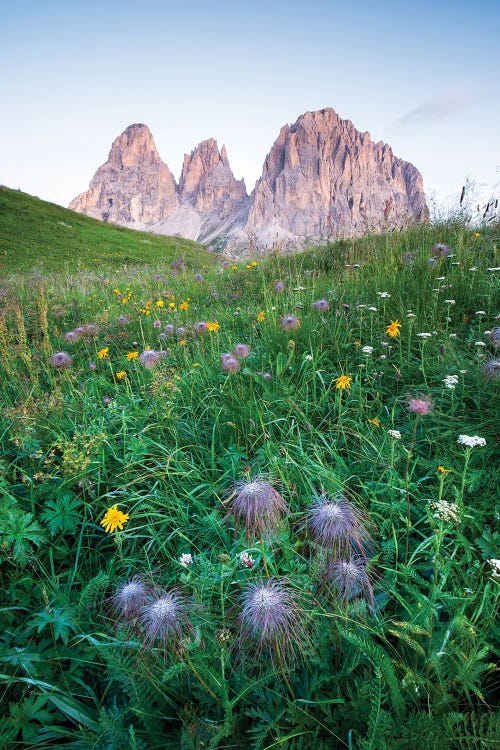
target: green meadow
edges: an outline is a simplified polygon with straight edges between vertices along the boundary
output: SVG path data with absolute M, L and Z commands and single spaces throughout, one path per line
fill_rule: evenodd
M 189 241 L 136 233 L 97 222 L 14 191 L 0 191 L 0 388 L 1 392 L 0 523 L 0 747 L 93 750 L 204 749 L 315 750 L 491 750 L 500 747 L 498 610 L 500 571 L 498 432 L 500 362 L 498 224 L 476 230 L 457 220 L 300 251 L 228 263 Z

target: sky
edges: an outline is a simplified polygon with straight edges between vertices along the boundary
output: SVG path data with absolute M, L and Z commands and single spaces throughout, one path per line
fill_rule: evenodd
M 302 113 L 330 107 L 376 141 L 389 142 L 395 155 L 412 163 L 421 171 L 428 201 L 438 206 L 456 205 L 466 179 L 483 195 L 499 191 L 500 171 L 500 4 L 495 0 L 427 0 L 374 2 L 337 0 L 279 1 L 272 0 L 138 1 L 23 0 L 3 5 L 0 27 L 1 66 L 0 87 L 0 183 L 64 206 L 87 187 L 97 168 L 106 161 L 112 142 L 129 124 L 142 122 L 150 127 L 159 153 L 178 181 L 183 159 L 200 141 L 212 137 L 226 147 L 234 176 L 245 179 L 249 193 L 261 173 L 264 160 L 284 123 L 293 123 Z

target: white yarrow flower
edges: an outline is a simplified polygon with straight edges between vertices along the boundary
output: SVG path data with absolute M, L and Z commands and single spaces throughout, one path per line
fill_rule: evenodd
M 475 315 L 479 315 L 482 316 L 486 315 L 486 312 L 482 310 L 480 310 L 475 312 Z
M 193 558 L 191 554 L 189 553 L 183 553 L 179 558 L 179 562 L 182 566 L 187 568 L 188 567 L 193 563 Z
M 485 342 L 481 341 L 476 341 L 475 344 L 475 346 L 481 347 L 485 347 L 486 346 Z
M 500 559 L 488 559 L 487 561 L 488 563 L 491 567 L 491 575 L 495 578 L 500 578 Z
M 472 448 L 477 446 L 481 446 L 481 447 L 486 445 L 486 441 L 484 438 L 477 436 L 470 436 L 462 434 L 458 436 L 457 443 Z
M 361 350 L 363 352 L 361 353 L 367 354 L 369 355 L 373 353 L 374 348 L 371 346 L 366 345 L 368 346 L 363 346 Z
M 433 335 L 431 333 L 425 332 L 420 332 L 422 333 L 417 333 L 417 337 L 423 338 L 424 339 L 429 338 Z
M 376 293 L 381 299 L 385 299 L 390 298 L 391 295 L 389 293 L 385 292 L 378 292 Z
M 396 440 L 397 440 L 401 439 L 401 435 L 400 431 L 394 430 L 390 429 L 392 430 L 388 430 L 388 432 L 389 436 Z
M 458 382 L 459 381 L 458 376 L 454 375 L 449 375 L 444 378 L 442 382 L 444 382 L 446 387 L 452 389 L 454 389 Z
M 445 305 L 446 304 L 453 305 L 457 302 L 455 300 L 451 299 L 446 299 L 448 300 L 444 300 Z

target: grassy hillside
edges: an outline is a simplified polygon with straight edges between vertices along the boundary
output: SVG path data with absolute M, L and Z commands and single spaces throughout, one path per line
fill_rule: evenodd
M 35 269 L 42 273 L 65 271 L 71 273 L 81 270 L 104 268 L 115 268 L 127 265 L 167 263 L 179 258 L 189 265 L 196 264 L 213 264 L 213 256 L 194 241 L 133 231 L 101 222 L 18 191 L 0 187 L 0 275 L 26 272 Z
M 338 243 L 299 254 L 171 271 L 170 266 L 120 268 L 112 274 L 19 275 L 3 282 L 0 299 L 0 749 L 79 750 L 437 750 L 499 750 L 498 694 L 500 571 L 498 428 L 500 367 L 498 335 L 498 226 L 477 232 L 459 223 Z

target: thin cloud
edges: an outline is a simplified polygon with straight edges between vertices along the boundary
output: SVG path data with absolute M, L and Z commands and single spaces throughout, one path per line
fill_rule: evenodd
M 444 120 L 467 109 L 468 101 L 465 97 L 440 96 L 426 102 L 406 113 L 396 120 L 394 124 L 399 127 L 405 128 Z

